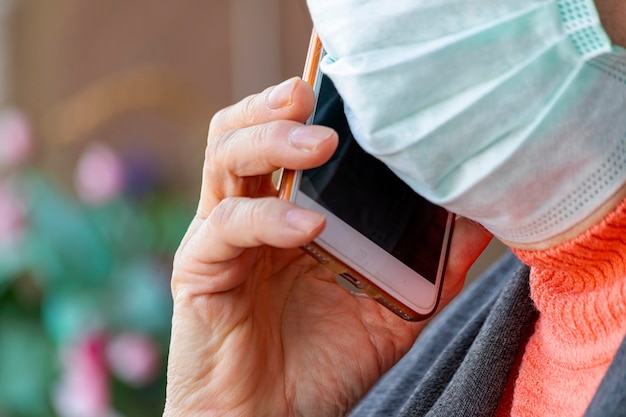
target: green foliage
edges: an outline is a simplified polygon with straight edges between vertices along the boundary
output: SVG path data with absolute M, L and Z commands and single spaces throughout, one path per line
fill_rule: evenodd
M 0 247 L 0 416 L 15 417 L 41 417 L 54 416 L 52 400 L 54 388 L 67 364 L 62 362 L 63 352 L 94 330 L 111 337 L 126 332 L 137 332 L 157 342 L 162 354 L 159 374 L 149 383 L 138 388 L 124 382 L 114 375 L 110 375 L 112 409 L 122 416 L 137 417 L 159 414 L 163 403 L 165 362 L 170 328 L 171 302 L 169 279 L 173 253 L 184 232 L 193 210 L 175 194 L 155 191 L 140 198 L 121 195 L 101 205 L 89 205 L 81 202 L 72 194 L 36 170 L 23 170 L 10 178 L 26 206 L 26 222 L 20 238 Z

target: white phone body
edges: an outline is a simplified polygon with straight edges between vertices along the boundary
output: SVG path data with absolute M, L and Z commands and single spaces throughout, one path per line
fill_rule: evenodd
M 429 317 L 436 309 L 440 296 L 454 220 L 454 215 L 420 197 L 381 163 L 363 152 L 348 134 L 341 134 L 348 132 L 338 97 L 329 79 L 323 77 L 319 69 L 319 62 L 323 56 L 322 46 L 313 34 L 305 76 L 314 87 L 318 101 L 316 109 L 308 122 L 326 124 L 336 129 L 340 137 L 340 146 L 330 162 L 317 169 L 305 171 L 284 171 L 280 185 L 280 195 L 300 206 L 321 212 L 326 216 L 327 224 L 322 234 L 304 249 L 321 262 L 406 320 L 420 320 Z M 332 98 L 321 103 L 321 93 Z M 396 189 L 402 194 L 397 199 L 391 192 Z M 326 120 L 341 120 L 340 125 Z M 340 111 L 341 115 L 336 117 L 333 113 Z M 382 192 L 383 196 L 377 198 L 377 192 Z

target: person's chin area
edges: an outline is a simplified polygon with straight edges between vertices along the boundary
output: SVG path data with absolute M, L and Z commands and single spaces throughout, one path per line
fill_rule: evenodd
M 626 47 L 626 3 L 622 0 L 595 0 L 596 7 L 598 11 L 602 24 L 613 43 L 622 47 Z

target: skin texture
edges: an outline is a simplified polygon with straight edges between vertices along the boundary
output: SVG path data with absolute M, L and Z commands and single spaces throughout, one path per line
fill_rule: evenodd
M 277 168 L 304 169 L 319 165 L 329 158 L 337 144 L 337 134 L 323 127 L 304 127 L 303 123 L 312 110 L 314 98 L 311 88 L 300 79 L 292 79 L 216 113 L 210 125 L 198 211 L 176 255 L 172 283 L 174 306 L 172 338 L 169 357 L 167 398 L 164 416 L 337 416 L 345 414 L 376 380 L 408 350 L 426 324 L 404 322 L 369 298 L 351 293 L 336 283 L 333 274 L 296 248 L 316 237 L 324 227 L 324 218 L 319 214 L 300 209 L 277 198 L 270 174 Z M 492 237 L 482 227 L 466 219 L 458 219 L 456 225 L 440 308 L 446 305 L 462 288 L 466 272 Z M 602 21 L 614 43 L 626 46 L 626 7 L 623 0 L 596 0 Z M 523 247 L 527 249 L 545 249 L 572 238 L 603 218 L 626 194 L 625 188 L 607 202 L 596 214 L 557 238 Z
M 596 0 L 595 2 L 602 24 L 610 38 L 614 43 L 623 47 L 626 47 L 626 5 L 623 0 Z
M 271 182 L 271 172 L 282 165 L 295 170 L 312 167 L 328 159 L 337 145 L 337 134 L 328 128 L 301 125 L 312 110 L 314 95 L 310 87 L 300 79 L 293 79 L 217 113 L 210 126 L 201 194 L 197 213 L 176 255 L 172 283 L 174 302 L 173 328 L 168 373 L 167 401 L 164 416 L 324 416 L 343 415 L 368 388 L 408 350 L 425 324 L 404 322 L 370 298 L 352 293 L 337 284 L 333 274 L 297 248 L 321 232 L 325 220 L 317 213 L 305 211 L 275 197 L 276 191 Z M 456 226 L 441 307 L 448 303 L 462 288 L 466 272 L 491 238 L 483 228 L 465 219 L 459 219 Z

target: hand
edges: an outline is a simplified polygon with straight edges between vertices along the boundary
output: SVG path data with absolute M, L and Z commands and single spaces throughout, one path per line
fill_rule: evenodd
M 304 169 L 318 166 L 330 157 L 337 145 L 337 133 L 325 127 L 302 125 L 313 109 L 314 93 L 306 83 L 298 79 L 292 79 L 219 112 L 210 125 L 200 200 L 197 213 L 176 255 L 172 282 L 174 305 L 172 339 L 169 359 L 167 398 L 164 416 L 322 416 L 343 415 L 410 347 L 425 324 L 403 321 L 367 296 L 354 294 L 337 284 L 334 275 L 298 248 L 318 235 L 324 227 L 324 219 L 320 214 L 302 209 L 276 198 L 276 190 L 271 181 L 271 174 L 276 168 Z M 460 290 L 467 270 L 489 241 L 490 235 L 480 227 L 466 220 L 459 220 L 456 227 L 441 305 L 447 304 Z

